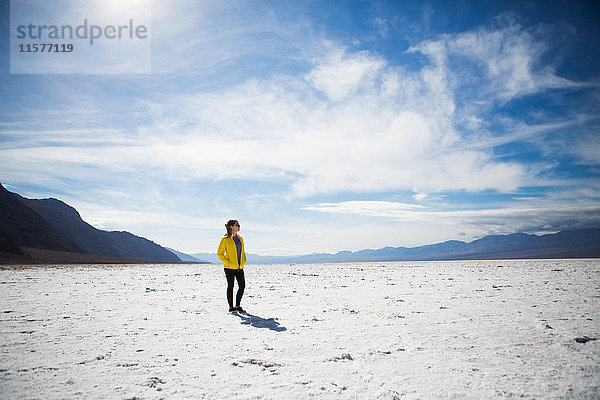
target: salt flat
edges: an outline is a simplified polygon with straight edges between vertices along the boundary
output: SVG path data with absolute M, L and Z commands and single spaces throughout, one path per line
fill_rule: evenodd
M 600 339 L 579 343 L 576 338 L 600 338 L 600 260 L 526 260 L 520 261 L 494 261 L 246 265 L 247 286 L 243 304 L 250 315 L 242 316 L 227 313 L 224 270 L 218 265 L 123 265 L 3 267 L 0 271 L 0 397 L 4 399 L 164 399 L 233 398 L 255 399 L 354 398 L 366 399 L 467 398 L 555 398 L 596 399 L 600 397 Z

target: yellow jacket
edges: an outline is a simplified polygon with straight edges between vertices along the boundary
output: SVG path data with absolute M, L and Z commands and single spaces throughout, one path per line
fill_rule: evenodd
M 218 258 L 224 263 L 224 267 L 230 269 L 242 269 L 247 260 L 245 252 L 244 242 L 241 236 L 237 235 L 242 245 L 241 257 L 241 261 L 238 267 L 237 252 L 236 245 L 233 238 L 223 237 L 220 242 L 217 253 Z

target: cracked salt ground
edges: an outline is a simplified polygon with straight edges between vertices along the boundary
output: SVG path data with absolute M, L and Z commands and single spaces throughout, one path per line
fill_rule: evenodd
M 219 265 L 170 265 L 1 267 L 0 276 L 0 398 L 89 399 L 231 398 L 302 399 L 312 396 L 323 398 L 487 398 L 518 397 L 541 398 L 599 398 L 600 338 L 600 260 L 535 261 L 469 261 L 462 262 L 247 265 L 244 305 L 249 314 L 227 314 L 224 276 Z

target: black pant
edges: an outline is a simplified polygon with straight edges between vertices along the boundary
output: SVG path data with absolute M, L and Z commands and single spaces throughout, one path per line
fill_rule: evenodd
M 241 302 L 245 287 L 245 282 L 244 273 L 243 269 L 231 269 L 225 268 L 225 273 L 227 280 L 227 298 L 230 308 L 234 307 L 233 306 L 233 296 L 234 278 L 236 278 L 238 283 L 238 289 L 236 297 L 236 307 L 239 307 Z

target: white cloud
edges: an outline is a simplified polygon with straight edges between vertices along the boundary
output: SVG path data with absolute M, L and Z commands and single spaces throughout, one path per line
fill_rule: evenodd
M 303 209 L 338 213 L 356 214 L 372 216 L 390 216 L 397 212 L 401 214 L 407 211 L 421 209 L 423 206 L 408 203 L 404 203 L 384 201 L 344 201 L 346 202 L 334 203 L 321 203 L 317 205 L 302 207 Z
M 418 192 L 412 196 L 415 200 L 419 202 L 430 201 L 440 200 L 444 198 L 444 196 L 442 195 L 432 195 L 428 193 Z
M 319 193 L 333 193 L 345 191 L 378 191 L 417 188 L 422 191 L 494 189 L 504 191 L 514 190 L 524 181 L 527 171 L 519 165 L 495 161 L 490 153 L 472 148 L 455 129 L 455 107 L 451 87 L 447 81 L 447 68 L 442 65 L 427 66 L 415 73 L 408 73 L 388 65 L 383 59 L 366 52 L 353 53 L 339 49 L 325 55 L 305 77 L 288 77 L 268 82 L 255 80 L 218 93 L 201 93 L 168 98 L 159 103 L 148 103 L 148 114 L 153 116 L 153 122 L 142 128 L 147 143 L 137 148 L 146 160 L 160 160 L 179 175 L 213 179 L 241 177 L 284 180 L 291 184 L 294 195 L 303 197 Z M 226 169 L 222 162 L 230 154 L 238 154 L 241 170 Z
M 3 157 L 0 165 L 9 177 L 15 177 L 24 168 L 34 169 L 52 162 L 53 173 L 84 177 L 91 169 L 100 167 L 105 175 L 115 172 L 180 180 L 250 179 L 285 182 L 296 198 L 326 193 L 408 190 L 433 194 L 449 190 L 481 191 L 487 189 L 510 192 L 524 185 L 547 184 L 535 174 L 546 167 L 505 162 L 496 159 L 491 150 L 494 146 L 533 138 L 572 125 L 573 121 L 560 121 L 529 126 L 511 119 L 505 123 L 506 133 L 491 134 L 485 130 L 487 105 L 483 99 L 492 92 L 498 100 L 572 83 L 555 76 L 553 70 L 536 67 L 546 46 L 525 29 L 510 21 L 498 29 L 482 28 L 469 32 L 445 36 L 412 47 L 408 55 L 421 51 L 430 60 L 419 70 L 411 72 L 390 64 L 380 55 L 364 51 L 352 52 L 328 42 L 313 47 L 328 50 L 311 58 L 312 69 L 292 75 L 273 77 L 269 80 L 250 80 L 229 88 L 149 98 L 136 105 L 138 121 L 144 121 L 134 132 L 108 128 L 97 128 L 93 135 L 70 128 L 43 133 L 32 128 L 22 131 L 19 139 L 0 149 Z M 477 90 L 463 92 L 473 75 L 461 76 L 462 67 L 457 58 L 478 64 L 486 72 L 477 81 Z M 587 160 L 594 160 L 593 148 L 582 146 L 578 152 Z M 467 105 L 457 103 L 457 93 L 470 99 Z M 232 168 L 227 161 L 234 155 L 237 168 Z M 98 112 L 93 103 L 87 106 L 93 114 Z M 231 35 L 238 35 L 250 27 L 244 27 Z
M 148 123 L 138 128 L 137 134 L 120 143 L 118 134 L 111 132 L 102 134 L 114 140 L 112 144 L 88 149 L 82 146 L 89 137 L 79 140 L 71 135 L 65 136 L 62 144 L 54 142 L 52 147 L 2 150 L 6 160 L 28 159 L 32 166 L 52 162 L 58 170 L 74 170 L 74 164 L 101 167 L 104 172 L 115 171 L 191 180 L 251 179 L 286 181 L 294 196 L 305 197 L 320 193 L 408 190 L 439 192 L 446 190 L 488 190 L 513 191 L 526 180 L 527 170 L 520 165 L 496 161 L 487 148 L 477 149 L 457 131 L 454 99 L 445 61 L 437 43 L 431 43 L 426 46 L 437 60 L 435 65 L 427 65 L 420 71 L 409 73 L 389 65 L 382 58 L 366 52 L 353 53 L 340 49 L 333 49 L 319 60 L 307 75 L 283 77 L 269 81 L 253 80 L 226 90 L 163 97 L 160 101 L 144 101 Z M 232 168 L 229 161 L 233 155 L 237 168 Z M 54 135 L 51 140 L 60 141 L 60 135 Z
M 331 99 L 335 101 L 340 100 L 366 86 L 367 88 L 375 83 L 380 71 L 384 65 L 384 61 L 375 57 L 367 52 L 349 53 L 339 50 L 329 55 L 325 62 L 320 62 L 305 78 L 317 89 L 323 92 Z
M 551 44 L 537 38 L 534 29 L 527 29 L 516 23 L 509 13 L 498 17 L 500 27 L 491 28 L 481 27 L 475 30 L 456 34 L 447 34 L 438 39 L 424 42 L 412 47 L 408 52 L 420 52 L 430 57 L 436 65 L 445 65 L 451 63 L 461 67 L 453 77 L 462 88 L 471 87 L 473 91 L 473 101 L 477 98 L 485 100 L 491 99 L 504 102 L 514 98 L 550 89 L 580 86 L 580 84 L 556 75 L 555 68 L 551 65 L 541 65 L 540 60 Z M 537 26 L 537 30 L 543 29 Z
M 101 167 L 105 173 L 116 171 L 182 180 L 215 180 L 243 178 L 287 182 L 293 196 L 305 197 L 320 193 L 365 192 L 404 190 L 432 193 L 454 190 L 478 191 L 487 189 L 510 192 L 524 185 L 545 184 L 535 174 L 541 167 L 498 161 L 491 150 L 494 146 L 532 138 L 536 135 L 571 126 L 572 120 L 530 126 L 507 120 L 508 133 L 492 134 L 486 131 L 487 96 L 500 101 L 536 91 L 573 84 L 555 75 L 552 68 L 542 68 L 537 64 L 547 45 L 510 19 L 504 19 L 496 29 L 486 28 L 442 37 L 412 46 L 407 55 L 421 52 L 430 60 L 419 70 L 410 72 L 390 64 L 381 56 L 367 51 L 353 52 L 326 41 L 311 48 L 320 50 L 305 60 L 312 62 L 312 68 L 292 75 L 250 80 L 226 89 L 200 90 L 190 93 L 149 98 L 136 105 L 140 122 L 136 133 L 98 128 L 93 135 L 71 128 L 43 134 L 39 131 L 21 132 L 21 146 L 1 147 L 6 172 L 16 174 L 12 160 L 26 160 L 31 167 L 51 162 L 57 174 L 62 171 L 80 172 L 74 166 Z M 275 35 L 285 35 L 280 22 L 270 14 L 266 23 L 255 28 L 245 25 L 230 33 L 231 38 L 239 38 L 244 33 L 273 31 Z M 171 26 L 168 36 L 211 16 L 217 12 L 207 5 L 201 15 Z M 484 72 L 480 78 L 473 74 L 462 75 L 465 63 L 474 63 Z M 594 160 L 593 149 L 583 146 L 579 152 L 587 160 Z M 156 30 L 173 16 L 167 9 L 166 14 L 156 21 Z M 236 48 L 222 60 L 240 56 L 240 49 Z M 237 168 L 231 168 L 226 161 L 236 155 Z M 457 103 L 457 94 L 468 99 L 467 105 Z M 206 20 L 201 32 L 210 31 L 212 25 Z M 201 62 L 193 57 L 182 57 L 189 62 Z M 226 43 L 240 45 L 240 41 L 227 39 Z M 218 49 L 217 42 L 211 41 L 206 44 Z M 95 146 L 95 139 L 104 143 L 101 147 Z M 90 112 L 99 112 L 90 103 Z

